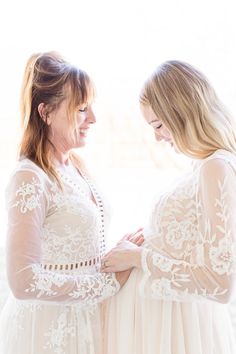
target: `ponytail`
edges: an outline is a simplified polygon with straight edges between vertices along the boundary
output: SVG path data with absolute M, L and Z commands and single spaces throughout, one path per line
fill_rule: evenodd
M 32 107 L 32 90 L 34 78 L 34 73 L 35 65 L 37 61 L 40 56 L 40 54 L 33 54 L 29 59 L 26 65 L 26 66 L 23 77 L 23 81 L 21 90 L 20 105 L 21 121 L 22 127 L 24 131 L 26 130 L 28 125 L 31 113 Z

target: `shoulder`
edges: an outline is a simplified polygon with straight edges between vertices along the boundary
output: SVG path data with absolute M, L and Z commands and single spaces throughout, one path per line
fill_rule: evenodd
M 214 154 L 203 160 L 200 164 L 199 172 L 200 180 L 204 180 L 205 184 L 209 180 L 209 183 L 214 184 L 220 180 L 231 179 L 236 182 L 236 156 L 234 153 L 224 150 L 217 150 Z
M 47 180 L 49 179 L 48 175 L 44 172 L 42 168 L 41 168 L 35 163 L 29 159 L 27 158 L 23 158 L 17 162 L 11 174 L 11 177 L 13 177 L 17 175 L 19 176 L 22 175 L 32 177 L 32 176 L 42 181 Z
M 50 182 L 50 180 L 46 173 L 38 166 L 32 161 L 28 159 L 24 158 L 25 159 L 22 159 L 17 162 L 15 167 L 10 175 L 9 181 L 6 189 L 6 193 L 10 192 L 11 189 L 21 188 L 23 186 L 27 186 L 29 187 L 30 185 L 41 189 L 42 190 L 46 191 L 48 183 Z
M 33 162 L 28 159 L 23 159 L 18 161 L 11 175 L 7 186 L 5 190 L 5 200 L 7 208 L 18 207 L 22 214 L 33 210 L 39 207 L 40 209 L 43 205 L 47 208 L 49 205 L 49 199 L 50 189 L 48 181 L 50 181 L 49 179 L 42 169 Z

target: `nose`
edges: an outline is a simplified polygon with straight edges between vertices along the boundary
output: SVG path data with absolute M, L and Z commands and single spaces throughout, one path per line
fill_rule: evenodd
M 163 137 L 160 133 L 156 132 L 155 133 L 155 137 L 157 141 L 161 141 L 163 138 Z
M 87 119 L 88 123 L 92 124 L 96 123 L 96 118 L 94 113 L 92 109 L 90 107 L 88 110 Z

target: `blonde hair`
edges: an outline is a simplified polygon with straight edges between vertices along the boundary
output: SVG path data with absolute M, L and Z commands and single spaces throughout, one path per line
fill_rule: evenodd
M 46 120 L 45 122 L 41 117 L 38 110 L 39 103 L 44 103 L 47 108 L 47 112 L 51 112 L 57 108 L 65 98 L 69 96 L 68 113 L 68 119 L 70 120 L 71 132 L 76 128 L 75 108 L 80 105 L 88 102 L 92 100 L 94 96 L 94 87 L 92 82 L 88 75 L 84 71 L 77 68 L 68 63 L 56 52 L 49 52 L 32 55 L 27 62 L 24 74 L 20 101 L 22 130 L 22 136 L 20 144 L 19 157 L 26 157 L 33 161 L 40 167 L 50 176 L 60 182 L 52 163 L 50 153 L 51 153 L 49 137 L 49 127 Z
M 210 155 L 218 149 L 224 149 L 232 152 L 236 152 L 236 126 L 234 121 L 218 98 L 213 88 L 204 75 L 192 66 L 186 63 L 178 61 L 167 61 L 157 68 L 157 69 L 145 83 L 140 96 L 140 101 L 141 105 L 147 105 L 151 107 L 157 117 L 170 131 L 176 145 L 181 152 L 191 157 L 198 158 L 204 158 Z

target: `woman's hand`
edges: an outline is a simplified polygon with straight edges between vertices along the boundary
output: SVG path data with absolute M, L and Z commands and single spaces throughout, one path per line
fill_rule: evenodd
M 120 272 L 115 273 L 116 279 L 120 284 L 121 287 L 125 284 L 129 277 L 131 272 L 131 268 L 130 270 L 128 270 Z
M 126 240 L 131 242 L 137 245 L 137 246 L 141 246 L 144 241 L 143 230 L 143 228 L 139 228 L 138 230 L 133 233 L 128 233 L 117 243 L 119 244 L 124 241 Z
M 134 267 L 140 267 L 141 265 L 141 256 L 142 248 L 131 242 L 127 240 L 124 240 L 119 242 L 116 247 L 115 247 L 110 251 L 106 254 L 106 255 L 102 260 L 102 266 L 101 271 L 104 272 L 115 272 L 124 271 L 130 269 Z

